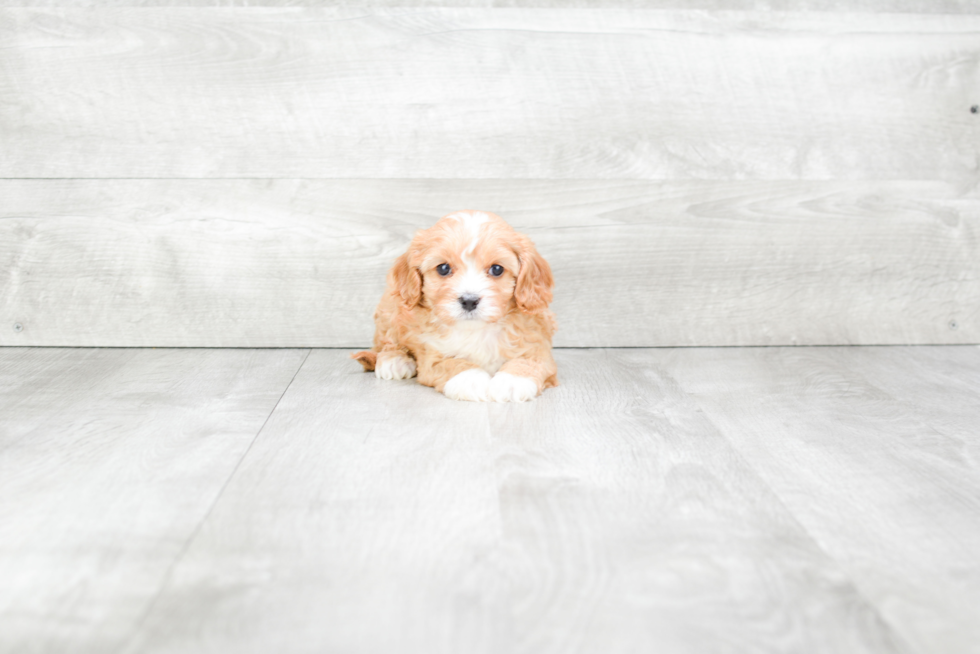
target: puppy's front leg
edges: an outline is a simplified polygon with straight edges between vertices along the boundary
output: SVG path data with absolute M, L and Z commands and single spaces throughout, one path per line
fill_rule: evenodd
M 452 358 L 422 357 L 418 363 L 418 381 L 424 385 L 431 386 L 451 399 L 473 401 L 488 401 L 488 390 L 491 379 L 489 374 L 471 362 L 462 359 Z
M 377 377 L 381 379 L 392 380 L 408 379 L 412 377 L 416 374 L 416 362 L 404 350 L 384 350 L 377 354 L 377 359 L 374 370 Z
M 531 400 L 541 393 L 546 386 L 558 384 L 555 378 L 557 368 L 550 356 L 543 359 L 515 358 L 505 363 L 491 380 L 489 390 L 489 396 L 492 401 L 501 402 L 522 402 Z

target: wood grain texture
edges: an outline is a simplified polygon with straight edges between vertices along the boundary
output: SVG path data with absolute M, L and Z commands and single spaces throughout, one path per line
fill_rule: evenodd
M 497 445 L 503 538 L 512 564 L 516 652 L 543 654 L 554 652 L 863 652 L 906 651 L 904 643 L 803 528 L 684 392 L 654 364 L 649 350 L 563 350 L 557 353 L 562 386 L 530 405 L 490 405 L 491 428 Z
M 0 352 L 0 577 L 0 652 L 68 652 L 104 654 L 122 646 L 149 607 L 172 566 L 282 394 L 307 353 L 294 351 L 97 350 L 4 348 Z
M 0 345 L 361 347 L 370 343 L 373 311 L 383 289 L 385 271 L 419 228 L 427 227 L 439 216 L 464 207 L 494 210 L 531 236 L 555 270 L 559 346 L 767 345 L 776 344 L 959 343 L 980 341 L 980 195 L 941 182 L 715 182 L 407 180 L 0 180 Z
M 975 608 L 980 605 L 980 480 L 976 388 L 980 373 L 980 348 L 962 347 L 939 351 L 927 348 L 835 349 L 694 350 L 653 352 L 651 361 L 680 382 L 746 460 L 751 463 L 817 542 L 849 572 L 863 596 L 872 601 L 903 638 L 921 652 L 976 652 L 980 637 Z
M 486 404 L 451 401 L 414 381 L 386 382 L 364 373 L 343 351 L 313 351 L 173 574 L 143 626 L 126 652 L 417 652 L 425 654 L 510 651 L 509 602 L 498 555 L 501 531 Z
M 947 448 L 945 458 L 962 462 L 980 462 L 980 356 L 977 351 L 963 348 L 917 347 L 909 349 L 902 349 L 892 356 L 882 356 L 877 349 L 836 349 L 828 352 L 835 364 L 846 370 L 846 374 L 854 376 L 890 395 L 918 423 L 928 425 L 922 438 L 943 440 Z
M 0 42 L 4 43 L 0 98 L 0 177 L 194 177 L 777 179 L 930 179 L 977 183 L 980 118 L 970 112 L 980 87 L 980 15 L 839 13 L 646 11 L 641 9 L 297 8 L 9 8 L 0 10 Z
M 342 351 L 314 351 L 173 574 L 127 652 L 319 651 L 399 652 L 645 652 L 655 644 L 671 651 L 906 651 L 838 567 L 814 543 L 694 406 L 649 376 L 642 355 L 560 351 L 566 383 L 529 406 L 457 404 L 413 382 L 383 382 L 353 369 Z
M 333 0 L 0 0 L 0 7 L 91 7 L 95 8 L 116 7 L 281 7 L 291 6 L 330 7 L 347 6 L 367 8 L 442 7 L 475 8 L 505 8 L 528 7 L 553 9 L 600 8 L 615 8 L 720 11 L 816 11 L 839 12 L 845 9 L 849 12 L 938 14 L 980 14 L 980 2 L 976 0 L 849 0 L 845 8 L 839 0 L 359 0 L 352 2 Z
M 15 652 L 354 652 L 547 654 L 551 652 L 907 652 L 958 654 L 976 651 L 975 607 L 980 593 L 980 469 L 977 465 L 980 347 L 756 348 L 557 351 L 562 384 L 526 406 L 455 403 L 413 381 L 381 382 L 336 350 L 305 352 L 290 351 L 1 348 L 0 361 L 0 650 Z

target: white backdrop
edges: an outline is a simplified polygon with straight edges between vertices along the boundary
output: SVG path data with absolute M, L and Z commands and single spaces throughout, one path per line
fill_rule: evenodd
M 359 346 L 368 344 L 386 269 L 416 231 L 454 209 L 494 210 L 531 235 L 555 270 L 560 347 L 980 342 L 980 114 L 980 3 L 864 2 L 844 14 L 827 2 L 737 3 L 741 11 L 678 10 L 673 2 L 604 8 L 534 7 L 280 7 L 0 8 L 0 345 L 281 346 Z

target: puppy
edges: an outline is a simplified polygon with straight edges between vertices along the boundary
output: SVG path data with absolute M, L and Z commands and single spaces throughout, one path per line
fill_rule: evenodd
M 511 402 L 531 401 L 546 388 L 557 386 L 557 369 L 550 347 L 557 324 L 547 307 L 552 298 L 553 280 L 550 267 L 527 237 L 514 231 L 503 219 L 489 212 L 461 211 L 442 218 L 432 227 L 417 233 L 405 254 L 397 258 L 387 277 L 387 287 L 375 313 L 376 330 L 373 349 L 351 355 L 381 379 L 406 379 L 417 375 L 418 381 L 456 400 Z

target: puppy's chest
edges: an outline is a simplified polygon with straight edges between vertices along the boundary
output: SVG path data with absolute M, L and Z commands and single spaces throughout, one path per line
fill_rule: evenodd
M 502 353 L 502 341 L 503 331 L 501 326 L 495 324 L 479 323 L 474 326 L 464 323 L 459 323 L 441 334 L 424 334 L 421 339 L 425 344 L 441 353 L 444 357 L 454 357 L 469 360 L 491 374 L 497 372 L 506 360 Z

